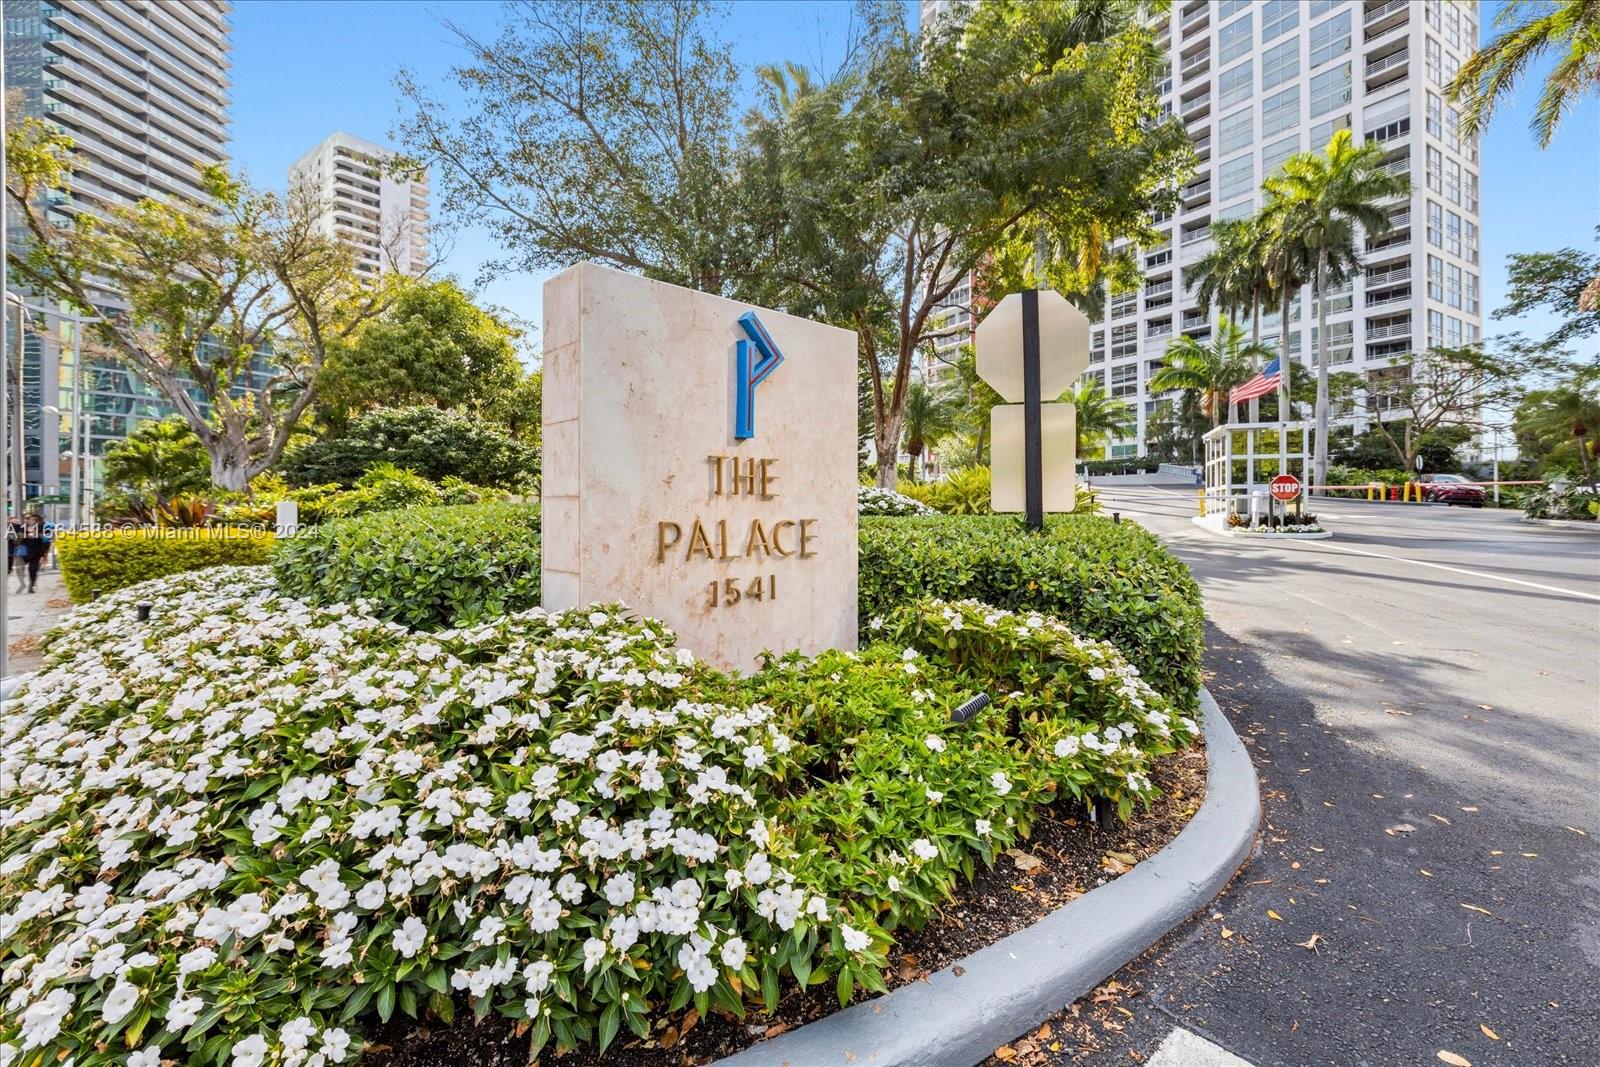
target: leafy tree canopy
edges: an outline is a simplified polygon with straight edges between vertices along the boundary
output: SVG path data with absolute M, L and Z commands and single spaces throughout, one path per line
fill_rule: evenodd
M 1600 280 L 1600 254 L 1567 247 L 1551 252 L 1513 253 L 1507 259 L 1508 280 L 1507 303 L 1493 312 L 1496 319 L 1513 319 L 1538 310 L 1557 315 L 1561 321 L 1549 335 L 1533 344 L 1548 350 L 1560 349 L 1576 341 L 1600 335 L 1600 304 L 1585 299 L 1585 290 Z M 1600 238 L 1600 226 L 1595 232 Z
M 333 350 L 323 372 L 319 405 L 326 420 L 336 426 L 345 424 L 350 416 L 374 407 L 430 406 L 481 411 L 493 410 L 525 377 L 514 346 L 520 332 L 478 307 L 452 280 L 399 282 L 397 294 L 382 315 L 363 326 L 350 342 Z
M 174 416 L 163 420 L 140 423 L 124 440 L 108 447 L 103 458 L 102 470 L 106 487 L 110 491 L 162 503 L 181 495 L 203 491 L 209 484 L 209 460 L 204 446 L 182 418 Z

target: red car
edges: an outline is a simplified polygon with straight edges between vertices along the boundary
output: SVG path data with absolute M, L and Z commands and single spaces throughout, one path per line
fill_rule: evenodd
M 1483 508 L 1486 496 L 1482 487 L 1471 483 L 1461 475 L 1447 474 L 1423 474 L 1418 477 L 1418 482 L 1422 484 L 1424 497 L 1427 501 L 1453 505 L 1460 505 Z

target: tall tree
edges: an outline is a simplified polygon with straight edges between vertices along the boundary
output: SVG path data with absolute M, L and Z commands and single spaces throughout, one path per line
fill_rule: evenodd
M 1541 148 L 1548 147 L 1563 117 L 1586 95 L 1600 90 L 1600 0 L 1506 0 L 1494 17 L 1499 34 L 1464 63 L 1446 91 L 1450 102 L 1465 102 L 1462 117 L 1463 130 L 1470 135 L 1484 131 L 1496 107 L 1541 55 L 1555 51 L 1557 60 L 1545 80 L 1529 126 Z
M 1267 197 L 1262 213 L 1276 240 L 1286 245 L 1298 244 L 1314 262 L 1311 280 L 1318 307 L 1317 395 L 1313 474 L 1318 486 L 1326 483 L 1329 405 L 1327 379 L 1329 369 L 1326 295 L 1331 283 L 1360 268 L 1361 258 L 1356 242 L 1364 238 L 1380 238 L 1392 228 L 1389 215 L 1379 204 L 1409 191 L 1409 181 L 1404 174 L 1391 174 L 1384 170 L 1384 150 L 1378 144 L 1357 145 L 1347 128 L 1335 133 L 1324 152 L 1294 155 L 1284 162 L 1282 171 L 1262 183 Z
M 1497 320 L 1516 318 L 1533 311 L 1546 311 L 1558 317 L 1558 324 L 1547 337 L 1522 345 L 1554 352 L 1573 342 L 1600 334 L 1600 304 L 1585 300 L 1585 292 L 1600 282 L 1600 255 L 1567 246 L 1552 252 L 1512 253 L 1507 258 L 1508 281 L 1505 304 L 1492 313 Z
M 380 316 L 365 324 L 349 342 L 330 351 L 320 386 L 319 413 L 342 429 L 353 415 L 378 407 L 432 406 L 485 412 L 517 385 L 523 373 L 516 351 L 517 330 L 476 305 L 453 281 L 397 281 L 393 300 Z
M 1136 420 L 1134 409 L 1125 401 L 1112 397 L 1106 392 L 1101 375 L 1095 374 L 1079 381 L 1062 399 L 1074 405 L 1076 449 L 1080 458 L 1091 447 L 1098 445 L 1102 446 L 1114 438 L 1124 436 L 1133 428 Z
M 419 83 L 413 71 L 401 70 L 397 84 L 412 108 L 401 133 L 413 156 L 431 166 L 444 212 L 482 224 L 497 238 L 505 257 L 484 270 L 561 268 L 586 259 L 708 292 L 724 293 L 749 270 L 747 254 L 758 247 L 739 232 L 741 216 L 736 197 L 733 51 L 713 35 L 714 7 L 700 0 L 640 0 L 636 2 L 585 2 L 581 0 L 517 0 L 506 5 L 498 36 L 489 41 L 447 22 L 469 59 L 450 72 L 460 97 L 450 102 Z
M 1526 452 L 1543 459 L 1547 457 L 1564 458 L 1568 441 L 1574 444 L 1583 478 L 1592 492 L 1598 492 L 1594 463 L 1590 454 L 1600 455 L 1600 392 L 1596 391 L 1594 375 L 1579 374 L 1572 379 L 1549 389 L 1530 392 L 1516 410 L 1512 424 L 1519 444 Z
M 747 199 L 765 210 L 757 231 L 769 234 L 773 253 L 767 272 L 786 307 L 856 329 L 871 382 L 879 484 L 892 487 L 915 356 L 927 341 L 947 334 L 940 315 L 956 288 L 1009 244 L 1026 239 L 1047 263 L 1038 275 L 1068 283 L 1078 264 L 1103 273 L 1113 269 L 1103 261 L 1084 263 L 1081 253 L 1123 237 L 1150 243 L 1149 212 L 1172 201 L 1189 159 L 1180 128 L 1157 120 L 1154 81 L 1160 58 L 1149 35 L 1136 25 L 1132 6 L 1104 5 L 1107 20 L 1077 18 L 1079 5 L 989 4 L 968 9 L 966 21 L 946 20 L 918 38 L 905 29 L 898 8 L 876 7 L 851 63 L 840 76 L 806 88 L 779 77 L 751 122 Z M 1133 270 L 1131 252 L 1118 261 Z
M 212 483 L 237 491 L 277 460 L 316 394 L 329 349 L 342 343 L 385 306 L 386 288 L 362 285 L 349 249 L 318 232 L 314 202 L 256 191 L 218 166 L 201 169 L 209 204 L 193 210 L 153 199 L 111 208 L 104 218 L 80 212 L 64 220 L 50 198 L 66 194 L 71 174 L 72 141 L 29 119 L 7 134 L 7 193 L 11 217 L 20 219 L 28 238 L 9 260 L 20 284 L 87 314 L 104 316 L 85 331 L 92 353 L 117 360 L 158 391 L 196 435 L 209 455 Z M 127 302 L 126 312 L 105 307 L 107 289 Z
M 905 450 L 910 458 L 909 469 L 910 481 L 917 482 L 923 454 L 956 430 L 958 413 L 950 397 L 923 381 L 913 381 L 908 391 L 903 428 Z
M 1393 359 L 1386 368 L 1369 372 L 1363 384 L 1367 409 L 1374 426 L 1392 448 L 1401 468 L 1410 471 L 1425 436 L 1450 427 L 1473 427 L 1481 424 L 1483 408 L 1510 400 L 1516 380 L 1524 368 L 1505 355 L 1489 356 L 1478 346 L 1441 348 Z
M 1185 333 L 1167 344 L 1162 367 L 1150 378 L 1149 387 L 1152 392 L 1179 390 L 1196 394 L 1201 410 L 1209 416 L 1213 429 L 1226 420 L 1229 390 L 1250 378 L 1254 361 L 1271 352 L 1259 343 L 1247 340 L 1244 329 L 1226 318 L 1218 321 L 1208 341 L 1202 342 Z

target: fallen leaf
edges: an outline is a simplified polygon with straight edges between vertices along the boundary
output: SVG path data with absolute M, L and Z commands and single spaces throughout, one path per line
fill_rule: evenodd
M 1387 828 L 1385 832 L 1391 836 L 1395 836 L 1399 834 L 1407 834 L 1415 831 L 1416 827 L 1408 823 L 1401 823 Z
M 1315 952 L 1318 943 L 1323 939 L 1319 933 L 1315 933 L 1305 942 L 1296 943 L 1298 947 L 1302 947 Z
M 1043 1041 L 1048 1041 L 1051 1037 L 1053 1032 L 1051 1027 L 1047 1021 L 1039 1029 L 1034 1036 L 1036 1040 Z
M 1043 866 L 1043 862 L 1036 857 L 1019 849 L 1014 848 L 1007 850 L 1006 854 L 1011 857 L 1014 865 L 1018 871 L 1026 873 L 1039 867 Z
M 1538 854 L 1536 853 L 1528 852 L 1521 854 L 1523 858 L 1537 858 Z
M 1492 916 L 1494 914 L 1487 909 L 1473 904 L 1463 903 L 1460 906 L 1464 909 Z
M 1477 706 L 1482 710 L 1494 710 L 1492 705 L 1485 704 L 1481 704 Z
M 1006 1045 L 1002 1045 L 994 1051 L 994 1057 L 1004 1062 L 1011 1062 L 1015 1060 L 1018 1054 L 1016 1050 L 1010 1046 Z
M 1430 813 L 1429 817 L 1445 825 L 1451 825 L 1450 820 L 1442 816 Z
M 1477 806 L 1460 806 L 1460 810 L 1467 812 L 1471 812 L 1475 813 L 1479 810 Z
M 1480 1031 L 1487 1037 L 1492 1040 L 1497 1041 L 1501 1040 L 1498 1034 L 1486 1025 L 1480 1023 Z
M 1220 936 L 1224 939 L 1230 939 L 1234 934 L 1233 930 L 1224 926 L 1220 931 Z
M 952 972 L 955 977 L 963 977 L 966 972 L 963 966 L 957 964 L 952 968 Z
M 1428 877 L 1432 877 L 1434 876 L 1432 872 L 1426 869 L 1419 869 L 1419 872 L 1423 875 Z
M 1471 1067 L 1471 1062 L 1453 1052 L 1445 1050 L 1440 1050 L 1437 1054 L 1437 1058 L 1441 1061 L 1454 1067 Z
M 1589 836 L 1585 831 L 1575 827 L 1569 826 L 1565 826 L 1564 828 L 1581 836 Z
M 1268 909 L 1266 913 L 1269 918 L 1279 922 L 1283 921 L 1282 917 L 1274 910 Z
M 1119 854 L 1113 853 L 1107 853 L 1102 857 L 1101 864 L 1102 869 L 1118 875 L 1126 873 L 1132 869 L 1132 864 L 1118 858 Z

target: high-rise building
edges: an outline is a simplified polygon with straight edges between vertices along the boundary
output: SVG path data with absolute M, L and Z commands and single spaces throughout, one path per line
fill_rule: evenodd
M 196 167 L 227 162 L 230 28 L 228 0 L 4 0 L 4 27 L 7 99 L 14 105 L 11 118 L 41 118 L 72 138 L 76 151 L 69 195 L 51 206 L 66 215 L 82 212 L 103 215 L 109 208 L 151 198 L 171 203 L 200 205 L 207 202 Z M 64 365 L 56 343 L 31 330 L 24 344 L 23 416 L 28 493 L 51 492 L 65 483 L 61 454 L 70 447 L 71 434 L 62 413 L 71 385 L 70 358 Z M 140 421 L 161 417 L 172 410 L 160 394 L 119 363 L 86 361 L 83 408 L 94 454 L 122 438 Z M 52 317 L 34 315 L 33 330 L 55 329 Z M 14 224 L 7 238 L 14 242 L 26 241 L 21 227 Z M 107 309 L 121 306 L 116 293 L 103 293 Z
M 1175 213 L 1155 220 L 1166 239 L 1140 251 L 1147 277 L 1142 291 L 1114 296 L 1092 329 L 1090 374 L 1101 375 L 1108 392 L 1137 407 L 1137 433 L 1112 444 L 1111 455 L 1143 454 L 1149 422 L 1163 399 L 1147 387 L 1169 341 L 1180 334 L 1207 337 L 1219 311 L 1200 305 L 1193 291 L 1195 265 L 1211 249 L 1211 224 L 1252 215 L 1262 204 L 1261 184 L 1290 154 L 1323 150 L 1335 131 L 1349 127 L 1360 141 L 1382 145 L 1389 171 L 1410 175 L 1411 193 L 1386 204 L 1393 230 L 1379 239 L 1363 241 L 1364 273 L 1327 297 L 1330 364 L 1334 370 L 1377 371 L 1398 354 L 1476 342 L 1482 330 L 1480 173 L 1477 139 L 1461 132 L 1458 112 L 1444 100 L 1444 88 L 1478 45 L 1479 15 L 1476 0 L 1179 0 L 1154 25 L 1170 68 L 1160 88 L 1163 111 L 1185 124 L 1200 160 Z M 1311 367 L 1317 347 L 1315 303 L 1307 291 L 1288 316 L 1291 357 Z M 1262 315 L 1262 340 L 1277 348 L 1278 315 Z M 924 23 L 953 11 L 943 0 L 923 0 Z
M 395 153 L 379 145 L 343 132 L 335 132 L 290 166 L 289 181 L 293 194 L 315 197 L 321 231 L 350 245 L 357 253 L 357 268 L 371 277 L 389 269 L 415 275 L 426 269 L 428 257 L 428 181 L 426 172 L 396 170 Z

